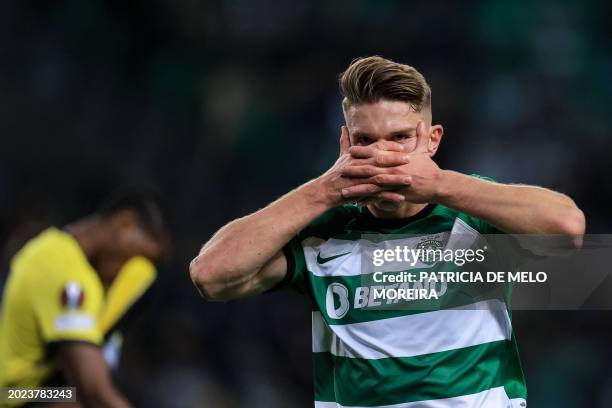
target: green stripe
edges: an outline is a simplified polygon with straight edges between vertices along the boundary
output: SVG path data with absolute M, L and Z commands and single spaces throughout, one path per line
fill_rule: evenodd
M 517 341 L 514 332 L 511 339 L 512 343 L 512 348 L 513 358 L 508 358 L 507 365 L 505 372 L 508 379 L 504 384 L 506 393 L 511 399 L 518 398 L 527 398 L 527 390 L 524 378 L 524 375 L 519 355 Z
M 315 398 L 320 401 L 334 401 L 346 406 L 375 406 L 454 397 L 476 393 L 499 386 L 522 384 L 522 379 L 509 361 L 517 358 L 512 341 L 499 341 L 477 346 L 413 357 L 369 360 L 334 356 L 329 353 L 314 353 L 315 389 Z M 513 397 L 526 397 L 518 390 Z M 516 379 L 509 375 L 519 375 Z M 330 385 L 333 384 L 333 393 Z
M 335 400 L 335 392 L 334 369 L 333 355 L 331 353 L 324 352 L 320 353 L 312 353 L 314 372 L 314 379 L 315 400 L 319 401 L 334 402 Z
M 312 223 L 295 238 L 300 241 L 307 237 L 313 236 L 325 239 L 334 238 L 348 240 L 358 240 L 363 238 L 363 234 L 414 234 L 418 235 L 438 233 L 450 230 L 456 218 L 460 218 L 473 228 L 479 229 L 471 217 L 438 204 L 430 214 L 424 218 L 411 222 L 398 228 L 387 228 L 377 225 L 364 224 L 360 214 L 362 210 L 354 206 L 346 206 L 333 209 L 325 213 Z

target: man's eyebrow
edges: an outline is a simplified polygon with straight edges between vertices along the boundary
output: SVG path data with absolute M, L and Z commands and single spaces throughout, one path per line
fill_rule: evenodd
M 371 135 L 369 133 L 357 130 L 358 131 L 351 132 L 351 135 L 355 137 L 371 137 Z
M 388 136 L 392 136 L 396 135 L 414 133 L 416 129 L 416 127 L 408 127 L 402 129 L 396 130 L 388 134 Z M 370 133 L 358 130 L 351 132 L 351 136 L 356 137 L 367 137 L 371 138 L 373 137 Z
M 414 132 L 416 129 L 416 127 L 407 127 L 409 128 L 405 128 L 398 130 L 396 130 L 390 133 L 390 135 L 393 135 L 406 134 Z

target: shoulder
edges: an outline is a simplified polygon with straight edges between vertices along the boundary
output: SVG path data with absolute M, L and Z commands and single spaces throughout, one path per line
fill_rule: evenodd
M 85 261 L 85 256 L 75 239 L 69 234 L 56 228 L 52 227 L 45 230 L 29 241 L 24 246 L 13 258 L 13 264 L 20 265 L 36 265 L 41 266 L 56 263 L 63 263 L 67 262 L 76 263 Z
M 62 289 L 70 283 L 75 282 L 90 293 L 103 292 L 103 288 L 95 271 L 88 261 L 79 245 L 72 235 L 55 228 L 49 228 L 28 242 L 14 257 L 11 266 L 11 274 L 29 283 L 30 290 L 37 292 Z

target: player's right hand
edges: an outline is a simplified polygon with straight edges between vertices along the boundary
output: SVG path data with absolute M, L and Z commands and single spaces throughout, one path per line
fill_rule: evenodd
M 376 169 L 382 167 L 397 167 L 408 163 L 409 157 L 403 151 L 403 145 L 395 142 L 378 142 L 379 146 L 375 147 L 377 153 L 367 158 L 355 157 L 349 153 L 350 143 L 348 129 L 342 125 L 340 139 L 340 155 L 335 164 L 325 173 L 317 179 L 323 189 L 325 195 L 329 201 L 330 206 L 336 206 L 348 202 L 366 202 L 372 200 L 386 200 L 399 203 L 405 201 L 405 196 L 390 190 L 408 186 L 410 184 L 406 178 L 401 175 L 387 174 L 381 175 Z M 356 167 L 363 168 L 372 168 L 372 174 L 361 177 L 346 177 L 347 169 Z M 385 177 L 386 186 L 381 186 L 379 177 Z M 346 195 L 350 191 L 350 196 Z

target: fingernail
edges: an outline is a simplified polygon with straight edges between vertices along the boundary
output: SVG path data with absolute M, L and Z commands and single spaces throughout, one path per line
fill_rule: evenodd
M 410 155 L 406 155 L 403 157 L 403 161 L 408 162 L 410 161 Z
M 411 181 L 411 177 L 407 177 L 403 179 L 403 182 L 406 184 L 410 184 L 412 180 Z
M 343 197 L 347 197 L 346 196 L 349 192 L 349 190 L 347 189 L 342 189 L 341 194 Z

